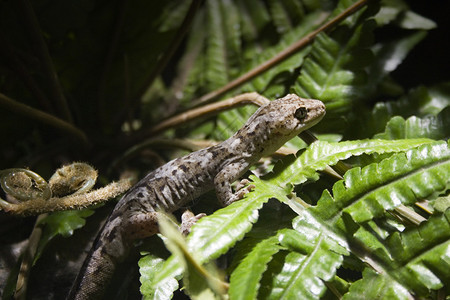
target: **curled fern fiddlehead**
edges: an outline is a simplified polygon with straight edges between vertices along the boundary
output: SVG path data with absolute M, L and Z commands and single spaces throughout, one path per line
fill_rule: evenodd
M 52 192 L 50 188 L 48 183 L 39 175 L 31 170 L 18 168 L 14 168 L 10 169 L 0 170 L 0 183 L 2 188 L 5 192 L 19 201 L 28 201 L 33 199 L 38 198 L 46 200 L 51 198 Z
M 9 195 L 16 199 L 17 203 L 8 202 L 0 198 L 0 208 L 10 213 L 18 215 L 36 215 L 48 212 L 75 209 L 80 209 L 103 202 L 119 195 L 131 187 L 131 179 L 124 179 L 110 184 L 102 188 L 91 191 L 96 181 L 98 175 L 96 170 L 88 164 L 76 162 L 62 167 L 56 171 L 50 179 L 48 183 L 39 175 L 27 169 L 9 169 L 0 171 L 0 181 L 2 189 Z
M 85 163 L 81 163 L 77 162 L 69 165 L 64 166 L 58 169 L 52 176 L 49 181 L 49 185 L 52 191 L 54 196 L 63 196 L 71 194 L 78 194 L 85 193 L 91 190 L 95 184 L 98 175 L 96 170 L 91 166 Z

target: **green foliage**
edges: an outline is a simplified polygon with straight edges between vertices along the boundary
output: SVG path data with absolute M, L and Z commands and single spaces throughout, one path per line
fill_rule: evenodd
M 93 214 L 92 210 L 87 209 L 80 211 L 70 211 L 56 212 L 44 218 L 41 222 L 41 224 L 45 224 L 43 231 L 42 236 L 39 242 L 38 250 L 35 256 L 34 261 L 36 261 L 40 256 L 45 247 L 55 236 L 60 235 L 64 237 L 70 237 L 76 229 L 82 228 L 86 222 L 85 218 Z
M 450 151 L 446 143 L 431 143 L 426 140 L 400 140 L 396 141 L 374 140 L 370 144 L 358 141 L 330 144 L 328 148 L 332 154 L 322 156 L 309 149 L 299 156 L 295 162 L 272 179 L 263 181 L 253 176 L 255 190 L 244 199 L 201 219 L 194 227 L 188 239 L 188 249 L 200 255 L 200 261 L 207 262 L 218 257 L 241 239 L 258 217 L 258 210 L 269 197 L 273 197 L 290 205 L 299 215 L 293 222 L 293 231 L 281 230 L 276 236 L 268 235 L 247 249 L 247 256 L 240 261 L 231 275 L 230 284 L 237 283 L 236 287 L 230 285 L 230 293 L 254 295 L 258 292 L 258 282 L 261 277 L 261 272 L 269 272 L 272 281 L 261 286 L 263 295 L 278 298 L 281 291 L 287 291 L 285 297 L 289 298 L 295 295 L 324 294 L 326 286 L 318 278 L 328 281 L 332 279 L 336 270 L 342 263 L 343 255 L 348 255 L 353 246 L 346 240 L 355 233 L 359 225 L 348 219 L 349 215 L 359 223 L 363 223 L 387 213 L 386 211 L 402 204 L 401 199 L 392 204 L 384 195 L 389 191 L 394 200 L 407 195 L 411 198 L 404 199 L 403 203 L 409 204 L 422 198 L 431 196 L 449 188 Z M 333 197 L 326 190 L 316 206 L 303 210 L 296 201 L 291 199 L 292 186 L 280 179 L 289 174 L 293 183 L 304 182 L 306 177 L 315 178 L 310 170 L 325 168 L 317 166 L 333 165 L 338 159 L 365 153 L 406 151 L 409 147 L 414 149 L 387 158 L 378 164 L 371 165 L 362 170 L 356 167 L 347 172 L 343 182 L 337 182 L 333 188 Z M 182 271 L 176 257 L 171 257 L 162 269 L 154 270 L 156 279 L 151 283 L 157 289 L 166 290 L 170 288 L 167 284 L 180 276 Z M 292 174 L 290 166 L 301 165 L 306 171 L 299 167 L 297 174 Z M 275 255 L 281 249 L 286 249 L 290 252 L 280 257 Z M 420 185 L 416 179 L 422 175 L 433 180 L 423 180 Z M 300 283 L 305 281 L 311 284 L 311 279 L 317 284 L 303 287 Z M 251 273 L 243 271 L 250 263 L 253 268 Z M 414 193 L 408 192 L 410 185 L 414 186 Z M 249 284 L 243 286 L 241 280 Z M 323 144 L 318 142 L 311 146 Z M 347 228 L 350 221 L 353 225 Z M 274 262 L 275 257 L 281 260 Z M 398 193 L 402 190 L 406 195 Z
M 363 137 L 372 136 L 385 130 L 385 126 L 390 119 L 395 116 L 400 116 L 404 118 L 412 117 L 413 116 L 428 119 L 442 129 L 428 129 L 433 131 L 438 130 L 442 133 L 434 132 L 441 138 L 448 137 L 448 134 L 442 136 L 448 129 L 444 128 L 448 121 L 439 117 L 435 121 L 432 116 L 438 115 L 442 110 L 442 117 L 447 113 L 443 111 L 449 104 L 449 98 L 450 94 L 449 83 L 443 83 L 432 87 L 428 87 L 420 86 L 412 90 L 395 101 L 378 102 L 371 109 L 358 107 L 359 111 L 357 112 L 361 117 L 355 121 L 355 127 L 348 131 L 348 135 L 354 137 L 362 136 Z M 418 136 L 410 132 L 414 136 Z
M 419 118 L 414 115 L 406 120 L 399 116 L 394 117 L 387 123 L 385 132 L 374 136 L 376 138 L 393 140 L 394 139 L 402 139 L 426 137 L 438 140 L 450 136 L 450 106 L 448 106 L 437 115 L 435 116 L 427 116 L 423 118 Z
M 449 206 L 450 151 L 448 144 L 450 133 L 450 82 L 425 81 L 433 76 L 414 66 L 419 83 L 398 76 L 397 71 L 409 63 L 409 55 L 417 45 L 427 46 L 428 31 L 441 29 L 436 23 L 411 10 L 403 0 L 372 1 L 329 30 L 320 32 L 308 45 L 231 91 L 227 90 L 223 98 L 243 92 L 259 92 L 271 100 L 292 91 L 303 97 L 320 99 L 327 105 L 327 115 L 313 130 L 320 139 L 308 146 L 297 138 L 285 145 L 300 152 L 269 165 L 273 171 L 261 177 L 249 176 L 254 189 L 246 197 L 201 219 L 185 240 L 169 230 L 160 236 L 174 255 L 162 255 L 144 243 L 139 265 L 141 278 L 140 291 L 145 299 L 170 299 L 175 291 L 183 289 L 193 298 L 219 297 L 213 286 L 228 277 L 230 299 L 375 299 L 444 298 L 450 294 L 450 213 Z M 207 0 L 192 11 L 191 1 L 119 1 L 103 2 L 87 0 L 75 4 L 67 1 L 30 1 L 38 24 L 28 26 L 30 19 L 25 10 L 13 0 L 0 2 L 0 25 L 9 30 L 0 32 L 0 91 L 20 103 L 63 120 L 84 134 L 88 145 L 83 147 L 79 141 L 48 128 L 31 117 L 11 114 L 0 98 L 0 132 L 3 144 L 0 168 L 29 167 L 45 174 L 67 161 L 86 160 L 99 169 L 103 180 L 114 180 L 104 174 L 114 160 L 140 142 L 152 125 L 196 103 L 194 99 L 216 90 L 264 63 L 356 2 L 351 0 L 332 1 L 298 0 Z M 167 132 L 165 136 L 223 140 L 239 129 L 256 108 L 246 106 L 225 112 L 200 124 L 186 125 L 181 130 Z M 58 235 L 69 236 L 84 224 L 91 211 L 69 212 L 51 214 L 41 222 L 46 224 L 36 257 L 41 255 L 49 241 Z M 139 170 L 141 177 L 153 167 L 153 153 L 146 150 L 138 153 L 120 167 Z M 185 37 L 178 34 L 187 14 L 193 12 L 193 18 Z M 174 56 L 158 71 L 159 63 L 173 50 L 171 45 L 178 45 Z M 177 152 L 159 151 L 165 159 L 176 157 Z M 216 260 L 221 262 L 225 275 L 211 266 Z M 11 281 L 7 287 L 9 296 L 13 293 Z M 40 36 L 46 49 L 38 47 Z M 165 251 L 163 245 L 155 244 L 159 251 Z M 330 171 L 333 166 L 343 178 Z M 215 205 L 207 204 L 211 212 Z
M 327 103 L 327 118 L 317 127 L 319 131 L 342 130 L 347 131 L 358 124 L 373 125 L 364 131 L 351 134 L 368 138 L 380 131 L 386 131 L 373 139 L 332 143 L 321 141 L 312 144 L 294 160 L 276 165 L 273 172 L 262 179 L 251 177 L 256 188 L 245 199 L 200 220 L 188 238 L 188 247 L 195 253 L 201 252 L 201 262 L 211 261 L 235 247 L 236 252 L 231 263 L 229 296 L 233 299 L 297 298 L 318 299 L 326 293 L 341 293 L 350 298 L 373 298 L 376 294 L 387 300 L 391 295 L 425 295 L 424 287 L 435 291 L 443 286 L 449 272 L 434 271 L 444 250 L 428 251 L 424 257 L 399 270 L 393 272 L 398 264 L 395 257 L 401 254 L 401 247 L 385 245 L 395 237 L 412 236 L 427 226 L 442 226 L 436 220 L 445 220 L 437 214 L 415 228 L 405 228 L 399 219 L 393 219 L 391 215 L 399 205 L 412 205 L 426 197 L 431 203 L 449 188 L 449 151 L 447 143 L 433 143 L 431 139 L 439 140 L 448 137 L 448 106 L 450 97 L 443 86 L 432 88 L 421 87 L 405 95 L 389 76 L 404 59 L 409 51 L 425 37 L 425 31 L 412 32 L 395 41 L 373 44 L 372 33 L 376 25 L 370 18 L 374 10 L 357 14 L 329 34 L 321 33 L 307 51 L 296 59 L 301 68 L 292 89 L 303 96 L 318 98 Z M 336 183 L 308 208 L 307 204 L 293 196 L 294 186 L 310 181 L 322 181 L 320 172 L 342 160 L 362 154 L 379 155 L 378 161 L 361 169 L 357 165 L 346 173 L 343 180 Z M 287 228 L 275 219 L 257 218 L 269 196 L 287 204 L 299 215 L 292 218 L 292 229 Z M 162 268 L 154 271 L 155 280 L 151 284 L 158 290 L 176 290 L 176 286 L 166 284 L 183 275 L 173 256 Z M 388 20 L 387 10 L 382 9 L 375 19 L 386 23 L 396 20 L 402 27 L 417 24 L 414 28 L 431 29 L 434 25 L 416 14 L 408 13 L 406 19 Z M 244 122 L 246 113 L 242 110 L 224 114 L 219 120 L 219 136 L 231 134 L 239 125 L 228 125 Z M 336 276 L 337 269 L 345 269 L 351 265 L 362 273 L 363 279 L 354 283 Z M 399 100 L 376 104 L 375 109 L 363 108 L 366 102 L 384 93 Z M 270 7 L 275 23 L 281 27 L 290 25 L 281 16 L 280 6 L 275 5 Z M 429 240 L 431 244 L 440 239 L 448 244 L 444 229 L 440 229 L 439 238 Z M 430 248 L 430 244 L 414 241 L 419 252 Z M 424 270 L 416 279 L 407 275 L 410 270 Z M 343 120 L 342 115 L 347 115 L 347 121 L 336 126 L 335 119 Z M 365 109 L 359 115 L 355 114 L 352 106 Z M 407 8 L 397 8 L 394 14 L 401 15 Z M 245 216 L 230 211 L 241 212 L 241 206 L 246 210 Z M 282 65 L 270 71 L 282 73 Z M 258 77 L 252 83 L 255 88 Z M 349 260 L 350 254 L 357 259 Z M 410 118 L 406 120 L 396 114 Z M 367 114 L 370 118 L 362 119 Z
M 274 255 L 280 250 L 280 246 L 278 242 L 278 235 L 271 237 L 261 241 L 248 250 L 246 257 L 242 260 L 237 268 L 233 272 L 230 278 L 230 287 L 229 294 L 232 299 L 256 299 L 263 273 L 267 270 L 267 265 Z M 252 269 L 252 273 L 248 271 Z
M 327 114 L 339 114 L 350 108 L 353 101 L 359 100 L 365 96 L 363 93 L 367 79 L 367 75 L 364 69 L 371 62 L 373 55 L 368 48 L 372 42 L 371 36 L 376 24 L 373 20 L 369 20 L 362 18 L 358 20 L 357 16 L 361 16 L 360 11 L 353 18 L 353 22 L 349 20 L 346 23 L 339 26 L 329 35 L 324 33 L 318 35 L 313 44 L 313 48 L 308 58 L 303 65 L 300 74 L 294 87 L 295 92 L 308 98 L 321 99 L 327 106 Z M 341 1 L 335 13 L 350 5 L 351 1 Z
M 184 274 L 183 283 L 187 293 L 192 299 L 226 299 L 226 284 L 220 279 L 218 279 L 219 273 L 217 269 L 211 264 L 205 267 L 200 262 L 196 255 L 188 251 L 186 242 L 176 226 L 167 219 L 162 218 L 160 221 L 160 227 L 161 233 L 167 238 L 164 240 L 167 247 L 177 259 L 184 270 Z
M 403 232 L 393 232 L 384 242 L 383 249 L 387 255 L 379 255 L 379 251 L 375 253 L 377 259 L 382 260 L 376 269 L 377 273 L 372 268 L 366 268 L 363 273 L 363 278 L 353 284 L 343 299 L 371 298 L 378 294 L 384 299 L 409 299 L 413 297 L 428 297 L 431 291 L 436 291 L 440 289 L 447 295 L 450 291 L 447 283 L 450 278 L 448 270 L 449 264 L 449 255 L 448 250 L 450 246 L 449 223 L 450 209 L 443 214 L 434 216 L 416 228 L 412 228 Z M 369 232 L 365 234 L 374 234 Z
M 383 215 L 384 211 L 392 209 L 401 204 L 409 205 L 420 199 L 429 197 L 447 190 L 450 166 L 449 161 L 449 152 L 446 143 L 434 145 L 426 145 L 388 158 L 377 164 L 370 165 L 362 169 L 358 168 L 353 168 L 346 173 L 343 181 L 333 186 L 333 199 L 326 190 L 318 203 L 316 211 L 321 214 L 328 213 L 327 218 L 336 218 L 335 213 L 348 213 L 358 224 Z M 333 211 L 329 207 L 330 202 L 335 203 Z

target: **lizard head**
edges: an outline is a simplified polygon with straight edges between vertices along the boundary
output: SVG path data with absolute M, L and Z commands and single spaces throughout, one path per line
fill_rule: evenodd
M 294 94 L 289 94 L 282 98 L 272 101 L 258 109 L 247 122 L 246 124 L 236 135 L 241 139 L 252 139 L 251 142 L 255 148 L 259 150 L 262 155 L 269 155 L 301 132 L 315 125 L 322 119 L 325 114 L 325 106 L 320 100 L 307 99 L 301 98 Z
M 307 129 L 315 125 L 322 119 L 325 114 L 325 105 L 319 100 L 301 98 L 294 94 L 289 94 L 284 97 L 273 101 L 263 107 L 260 113 L 268 117 L 269 123 L 269 131 L 275 133 L 290 136 L 289 139 L 297 135 L 302 131 Z

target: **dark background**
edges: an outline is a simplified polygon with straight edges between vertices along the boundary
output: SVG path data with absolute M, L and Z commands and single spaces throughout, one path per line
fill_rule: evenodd
M 406 88 L 412 88 L 421 85 L 430 85 L 450 80 L 450 1 L 410 1 L 409 3 L 411 10 L 419 14 L 432 20 L 437 23 L 437 28 L 429 31 L 425 39 L 418 44 L 408 55 L 403 63 L 399 65 L 398 69 L 393 72 L 392 76 Z

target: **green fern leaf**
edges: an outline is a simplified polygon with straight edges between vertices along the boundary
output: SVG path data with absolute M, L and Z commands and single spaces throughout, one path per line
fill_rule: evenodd
M 450 275 L 448 271 L 450 267 L 450 223 L 450 210 L 446 210 L 445 214 L 433 216 L 427 221 L 422 223 L 419 227 L 408 230 L 402 233 L 396 232 L 387 239 L 385 248 L 391 258 L 390 262 L 385 259 L 377 265 L 376 271 L 366 268 L 363 273 L 363 278 L 353 284 L 343 299 L 351 299 L 372 298 L 376 295 L 378 299 L 410 299 L 414 297 L 428 297 L 430 290 L 437 290 L 445 287 L 444 293 L 448 294 L 450 290 L 448 286 Z
M 219 273 L 216 266 L 212 263 L 203 266 L 198 259 L 196 253 L 192 251 L 188 251 L 186 241 L 185 239 L 179 231 L 176 225 L 167 218 L 162 218 L 159 222 L 160 229 L 165 238 L 164 241 L 167 247 L 180 263 L 184 270 L 183 285 L 188 295 L 193 299 L 223 299 L 227 289 L 227 284 L 224 284 L 222 276 Z
M 270 16 L 266 6 L 263 2 L 256 0 L 249 0 L 247 1 L 237 1 L 236 4 L 238 6 L 241 13 L 241 23 L 243 39 L 248 42 L 256 41 L 261 34 L 265 26 L 267 26 L 270 21 Z
M 346 298 L 370 299 L 381 295 L 381 299 L 405 299 L 412 296 L 408 292 L 411 288 L 417 293 L 426 294 L 425 286 L 430 289 L 439 289 L 448 278 L 448 261 L 443 264 L 440 258 L 447 259 L 449 243 L 448 236 L 450 231 L 444 217 L 439 221 L 444 223 L 425 222 L 415 231 L 403 234 L 395 233 L 388 238 L 388 243 L 379 240 L 379 235 L 362 227 L 346 217 L 350 216 L 358 222 L 363 222 L 375 216 L 379 216 L 392 205 L 386 198 L 383 188 L 390 187 L 390 195 L 394 199 L 398 199 L 399 192 L 393 188 L 397 185 L 402 185 L 399 190 L 402 194 L 410 197 L 409 203 L 427 195 L 433 194 L 449 188 L 450 168 L 450 152 L 447 143 L 436 143 L 424 145 L 406 152 L 394 155 L 381 163 L 369 166 L 362 170 L 356 168 L 349 171 L 345 176 L 345 180 L 335 184 L 333 188 L 334 199 L 326 190 L 316 206 L 306 210 L 302 209 L 294 222 L 294 227 L 297 231 L 305 234 L 307 241 L 300 244 L 309 243 L 324 234 L 329 242 L 337 248 L 328 249 L 338 254 L 341 249 L 351 250 L 364 261 L 369 257 L 367 253 L 355 251 L 354 247 L 348 244 L 348 236 L 355 232 L 354 238 L 364 245 L 365 251 L 370 251 L 370 262 L 377 272 L 384 271 L 379 277 L 373 270 L 364 270 L 364 287 L 356 286 Z M 362 208 L 354 209 L 355 201 L 378 193 L 385 201 L 379 201 L 374 197 Z M 396 278 L 391 278 L 393 272 L 406 263 L 411 263 L 409 267 L 397 272 Z M 425 249 L 436 249 L 434 253 L 429 252 L 426 257 L 417 259 Z M 377 183 L 380 177 L 384 178 L 384 184 Z M 375 173 L 373 166 L 380 166 Z M 433 267 L 426 269 L 432 263 Z M 415 277 L 411 278 L 411 272 Z
M 231 299 L 256 299 L 260 284 L 259 283 L 263 273 L 267 268 L 267 263 L 271 260 L 273 255 L 279 251 L 280 247 L 278 243 L 278 235 L 275 235 L 259 242 L 249 251 L 246 257 L 242 260 L 238 266 L 232 273 L 230 277 L 230 284 L 229 295 Z
M 303 65 L 301 72 L 294 87 L 294 91 L 303 97 L 321 99 L 327 106 L 327 113 L 330 114 L 342 112 L 348 110 L 352 102 L 356 99 L 362 97 L 367 75 L 364 69 L 371 61 L 373 56 L 368 47 L 371 43 L 371 33 L 375 27 L 375 22 L 371 20 L 361 22 L 358 17 L 361 13 L 346 20 L 346 25 L 342 25 L 338 27 L 330 34 L 320 33 L 315 40 L 310 55 Z M 340 5 L 336 11 L 343 9 L 343 5 Z M 351 1 L 340 1 L 349 5 Z
M 340 160 L 344 160 L 352 156 L 360 155 L 364 153 L 368 154 L 375 153 L 389 153 L 403 151 L 416 147 L 423 144 L 429 143 L 432 140 L 424 139 L 411 139 L 409 140 L 398 140 L 394 141 L 382 140 L 371 140 L 349 141 L 337 143 L 331 143 L 323 141 L 318 141 L 314 143 L 296 159 L 294 163 L 285 168 L 274 177 L 270 179 L 270 184 L 277 186 L 285 186 L 289 184 L 299 184 L 304 182 L 308 179 L 318 179 L 318 171 L 324 170 L 327 166 L 336 164 Z
M 270 189 L 264 189 L 269 192 L 258 194 L 250 194 L 248 198 L 244 201 L 236 202 L 220 210 L 209 216 L 202 218 L 194 226 L 191 233 L 187 238 L 188 249 L 196 253 L 200 263 L 204 263 L 218 257 L 227 251 L 251 229 L 252 225 L 258 218 L 258 211 L 262 206 L 271 196 Z M 153 294 L 160 290 L 166 291 L 175 286 L 172 283 L 175 278 L 181 279 L 182 269 L 176 257 L 172 256 L 166 261 L 154 280 L 151 289 L 148 293 Z M 278 197 L 284 197 L 282 191 L 278 191 Z
M 179 288 L 178 280 L 174 278 L 169 278 L 163 284 L 159 281 L 159 286 L 155 288 L 154 280 L 156 276 L 162 268 L 164 264 L 164 260 L 160 257 L 149 254 L 140 259 L 139 264 L 140 272 L 141 276 L 140 280 L 142 284 L 140 288 L 141 293 L 144 297 L 144 299 L 148 300 L 152 299 L 156 300 L 161 299 L 171 299 L 173 291 Z
M 450 96 L 449 89 L 450 83 L 446 82 L 432 87 L 427 87 L 421 86 L 412 90 L 407 94 L 403 96 L 396 101 L 380 102 L 370 109 L 359 107 L 356 114 L 359 118 L 352 123 L 353 126 L 349 126 L 346 136 L 350 138 L 371 137 L 376 134 L 385 130 L 386 125 L 392 117 L 399 116 L 406 118 L 413 116 L 426 118 L 430 115 L 436 115 L 441 112 L 444 108 L 450 105 Z
M 189 249 L 198 254 L 199 260 L 203 263 L 216 258 L 225 253 L 251 229 L 252 225 L 258 218 L 258 211 L 267 200 L 273 197 L 283 202 L 290 202 L 287 197 L 291 189 L 289 178 L 295 183 L 304 182 L 307 178 L 314 177 L 315 170 L 321 170 L 329 164 L 333 164 L 352 155 L 364 153 L 400 151 L 429 142 L 428 139 L 415 140 L 385 141 L 381 140 L 345 142 L 333 144 L 319 141 L 312 145 L 310 152 L 306 151 L 298 160 L 302 161 L 294 163 L 294 167 L 290 166 L 279 174 L 280 178 L 276 177 L 266 181 L 256 178 L 252 179 L 256 188 L 244 201 L 240 201 L 218 211 L 210 216 L 202 218 L 194 227 L 187 241 Z M 158 291 L 166 291 L 177 287 L 172 284 L 173 280 L 181 278 L 182 271 L 176 258 L 172 257 L 166 261 L 154 280 L 150 294 L 154 294 Z M 343 251 L 340 247 L 346 248 L 342 237 L 336 235 L 336 241 L 334 251 L 339 254 Z
M 446 143 L 434 143 L 424 145 L 406 152 L 395 155 L 377 164 L 372 164 L 362 169 L 358 168 L 352 169 L 345 174 L 344 181 L 337 182 L 333 187 L 333 198 L 326 190 L 314 210 L 325 219 L 334 219 L 344 212 L 349 214 L 358 224 L 382 215 L 385 210 L 392 209 L 401 204 L 411 204 L 424 197 L 430 196 L 448 188 L 450 175 L 450 151 Z
M 404 117 L 408 117 L 414 115 L 418 117 L 424 117 L 428 115 L 436 115 L 446 107 L 450 105 L 450 96 L 449 89 L 450 83 L 446 82 L 429 88 L 422 86 L 417 87 L 396 101 L 392 101 L 383 103 L 378 103 L 375 107 L 373 113 L 374 117 L 380 117 L 383 113 L 389 118 L 395 115 L 398 115 Z
M 269 98 L 275 98 L 286 93 L 288 79 L 295 70 L 302 65 L 306 56 L 312 47 L 308 46 L 276 66 L 263 73 L 241 88 L 240 91 L 243 92 L 255 91 L 264 92 L 264 95 Z M 246 49 L 245 56 L 249 58 L 247 69 L 251 69 L 261 64 L 270 59 L 283 50 L 316 28 L 323 19 L 323 12 L 318 11 L 310 13 L 304 17 L 298 25 L 288 32 L 280 37 L 279 43 L 272 47 L 266 47 L 262 53 L 260 49 L 254 47 Z M 266 89 L 270 86 L 270 90 Z
M 206 57 L 206 63 L 207 65 L 206 74 L 208 81 L 208 86 L 212 90 L 226 84 L 229 81 L 227 69 L 227 48 L 225 32 L 225 23 L 221 13 L 219 0 L 213 0 L 207 2 L 208 28 L 207 50 Z
M 306 14 L 302 6 L 297 1 L 287 1 L 281 5 L 274 0 L 269 9 L 260 1 L 233 1 L 211 0 L 200 10 L 193 24 L 193 29 L 189 35 L 187 51 L 182 59 L 182 71 L 179 75 L 176 88 L 186 102 L 198 95 L 211 91 L 225 84 L 264 62 L 307 34 L 320 25 L 326 15 L 323 10 L 317 9 Z M 274 98 L 286 93 L 287 89 L 287 81 L 291 82 L 290 74 L 303 63 L 304 56 L 308 53 L 311 48 L 307 47 L 278 65 L 263 73 L 249 83 L 240 88 L 237 92 L 256 91 L 261 92 L 265 91 L 265 95 L 270 98 Z M 283 30 L 286 26 L 290 27 L 289 31 Z M 270 85 L 270 91 L 266 90 Z
M 447 196 L 443 196 L 436 198 L 433 204 L 433 209 L 439 212 L 443 212 L 450 208 L 450 195 L 445 195 Z
M 281 188 L 273 189 L 267 186 L 262 180 L 257 183 L 261 186 L 261 193 L 249 193 L 245 200 L 234 203 L 207 217 L 203 218 L 194 226 L 195 230 L 189 236 L 187 241 L 189 246 L 202 253 L 203 257 L 210 259 L 214 259 L 225 253 L 227 250 L 243 237 L 243 235 L 251 229 L 253 223 L 257 221 L 258 217 L 258 211 L 266 201 L 272 197 L 284 197 L 284 192 Z
M 349 288 L 349 293 L 345 294 L 343 299 L 347 300 L 372 299 L 370 298 L 384 299 L 405 300 L 409 299 L 413 299 L 412 295 L 400 284 L 394 280 L 387 274 L 384 276 L 380 276 L 373 270 L 368 268 L 363 271 L 363 278 L 365 279 L 356 282 Z
M 374 138 L 389 139 L 419 138 L 424 137 L 431 138 L 436 140 L 445 138 L 450 136 L 450 106 L 441 111 L 437 116 L 428 116 L 423 118 L 411 117 L 406 120 L 398 116 L 391 119 L 386 126 L 385 132 L 374 136 Z
M 408 5 L 403 1 L 385 1 L 379 12 L 375 17 L 378 24 L 382 25 L 386 25 L 390 23 L 394 23 L 398 26 L 403 29 L 417 29 L 428 30 L 433 29 L 437 26 L 435 22 L 429 19 L 427 19 L 409 10 Z
M 329 250 L 336 247 L 333 241 L 322 235 L 313 238 L 304 232 L 298 232 L 294 230 L 283 230 L 280 236 L 280 241 L 282 245 L 286 246 L 290 249 L 294 250 L 287 254 L 285 258 L 282 262 L 282 268 L 272 279 L 270 285 L 265 287 L 263 296 L 259 298 L 278 299 L 320 299 L 320 296 L 326 291 L 325 281 L 329 281 L 334 277 L 336 270 L 342 263 L 342 250 L 339 252 Z
M 304 9 L 301 2 L 291 0 L 287 1 L 280 1 L 272 0 L 267 4 L 269 4 L 271 15 L 277 30 L 280 33 L 284 33 L 289 31 L 293 29 L 295 20 L 303 17 L 304 13 Z M 290 17 L 293 16 L 293 18 Z

